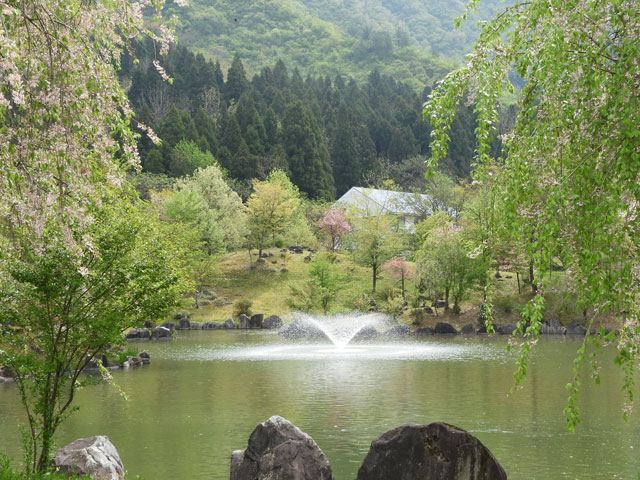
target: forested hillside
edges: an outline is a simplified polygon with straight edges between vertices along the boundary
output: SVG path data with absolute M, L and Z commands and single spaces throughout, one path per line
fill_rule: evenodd
M 422 186 L 424 161 L 429 152 L 429 126 L 422 118 L 422 106 L 430 90 L 427 86 L 419 93 L 408 85 L 374 70 L 363 83 L 340 76 L 302 76 L 297 68 L 292 68 L 282 61 L 275 62 L 250 80 L 240 57 L 236 57 L 228 71 L 224 73 L 219 62 L 207 61 L 202 54 L 195 55 L 184 47 L 174 46 L 162 63 L 173 82 L 162 81 L 153 63 L 155 53 L 151 43 L 137 47 L 138 63 L 124 60 L 121 81 L 129 87 L 128 94 L 137 114 L 137 120 L 152 127 L 162 140 L 162 145 L 155 145 L 144 135 L 139 144 L 144 171 L 177 177 L 192 173 L 194 169 L 213 162 L 213 156 L 228 173 L 236 190 L 245 197 L 249 195 L 252 178 L 264 179 L 272 169 L 281 168 L 288 172 L 293 182 L 310 197 L 331 200 L 354 185 L 372 185 L 391 178 L 405 188 Z M 442 168 L 455 177 L 468 177 L 474 145 L 472 133 L 475 125 L 471 109 L 461 107 L 451 137 L 451 151 Z
M 291 68 L 298 67 L 303 74 L 334 76 L 340 74 L 363 81 L 373 69 L 390 74 L 416 88 L 431 85 L 463 60 L 466 53 L 470 51 L 479 31 L 474 20 L 467 22 L 458 30 L 454 29 L 453 18 L 461 14 L 467 1 L 460 0 L 223 0 L 191 0 L 188 8 L 173 8 L 179 19 L 177 31 L 180 43 L 219 60 L 224 67 L 229 67 L 234 54 L 239 54 L 249 72 L 258 73 L 264 66 L 272 66 L 274 59 L 280 58 Z M 473 18 L 488 18 L 505 5 L 501 0 L 488 0 L 481 3 L 480 13 Z

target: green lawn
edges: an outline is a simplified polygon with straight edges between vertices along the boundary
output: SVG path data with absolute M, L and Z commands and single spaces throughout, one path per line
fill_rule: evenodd
M 219 321 L 234 316 L 233 311 L 234 304 L 240 300 L 249 300 L 253 303 L 251 309 L 253 313 L 263 313 L 267 315 L 282 315 L 291 311 L 285 300 L 290 296 L 290 285 L 302 286 L 308 278 L 309 263 L 303 259 L 310 254 L 305 250 L 303 254 L 286 254 L 282 259 L 280 249 L 267 249 L 265 253 L 274 255 L 265 259 L 265 263 L 255 263 L 255 253 L 251 262 L 246 251 L 227 254 L 217 266 L 216 279 L 210 290 L 218 297 L 216 304 L 222 303 L 222 298 L 227 299 L 224 305 L 210 305 L 188 309 L 194 321 Z M 363 293 L 370 294 L 372 286 L 371 269 L 355 265 L 348 253 L 339 252 L 334 264 L 338 272 L 348 277 L 348 283 L 337 295 L 331 311 L 336 312 L 352 311 L 355 307 L 355 302 Z M 377 281 L 377 292 L 386 290 L 396 283 L 393 279 L 382 278 Z
M 283 258 L 279 249 L 269 249 L 264 252 L 273 255 L 256 264 L 255 253 L 251 261 L 247 252 L 243 251 L 227 254 L 216 267 L 216 280 L 209 288 L 218 298 L 213 304 L 194 308 L 192 299 L 185 300 L 186 309 L 191 315 L 191 319 L 198 322 L 221 321 L 234 316 L 234 304 L 241 300 L 250 300 L 252 313 L 282 316 L 291 311 L 285 300 L 291 295 L 290 285 L 302 285 L 308 278 L 309 263 L 303 259 L 310 254 L 306 251 L 302 254 L 286 254 Z M 524 283 L 522 274 L 520 280 L 521 288 L 519 294 L 516 273 L 503 271 L 500 278 L 491 277 L 495 324 L 501 325 L 518 322 L 520 309 L 532 298 L 531 286 Z M 331 309 L 332 314 L 356 309 L 356 300 L 364 294 L 371 295 L 371 269 L 356 265 L 348 252 L 338 252 L 335 264 L 336 270 L 350 280 L 337 295 Z M 409 279 L 406 283 L 407 298 L 409 305 L 400 319 L 415 326 L 431 326 L 440 321 L 446 321 L 459 328 L 468 323 L 477 324 L 478 307 L 482 301 L 483 292 L 479 289 L 474 290 L 462 305 L 462 312 L 458 315 L 441 311 L 431 314 L 423 314 L 417 319 L 411 315 L 415 283 Z M 577 309 L 571 295 L 566 293 L 568 288 L 564 272 L 553 272 L 546 295 L 547 309 L 544 319 L 557 318 L 565 325 L 575 319 L 582 319 L 582 312 Z M 398 296 L 400 283 L 384 275 L 377 283 L 376 300 L 380 306 L 382 294 L 394 287 Z M 611 316 L 600 317 L 600 323 L 609 326 L 618 326 L 616 319 Z

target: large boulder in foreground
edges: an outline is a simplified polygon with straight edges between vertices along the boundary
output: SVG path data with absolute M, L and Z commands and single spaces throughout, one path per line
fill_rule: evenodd
M 117 451 L 114 446 L 106 436 L 96 436 L 92 437 L 79 439 L 59 449 L 52 460 L 52 464 L 63 473 L 81 476 L 89 476 L 93 479 L 108 480 L 121 480 L 124 476 L 124 468 Z
M 444 480 L 507 480 L 506 474 L 489 450 L 474 436 L 463 430 L 448 424 L 439 422 L 426 425 L 407 424 L 397 427 L 384 433 L 372 442 L 369 452 L 358 472 L 356 480 L 429 480 L 433 479 Z
M 246 449 L 234 451 L 231 459 L 230 480 L 334 480 L 328 460 L 312 438 L 287 420 L 279 416 L 273 416 L 266 421 L 258 425 L 252 433 Z

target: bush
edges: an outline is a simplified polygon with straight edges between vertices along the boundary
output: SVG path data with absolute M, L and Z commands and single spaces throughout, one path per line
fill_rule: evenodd
M 401 296 L 395 296 L 383 302 L 380 306 L 381 312 L 397 317 L 401 315 L 405 307 L 405 302 Z
M 364 293 L 356 299 L 354 303 L 355 309 L 361 311 L 376 311 L 377 305 L 375 299 L 371 297 L 365 293 Z
M 229 302 L 228 298 L 226 297 L 218 297 L 213 301 L 213 305 L 217 307 L 220 307 L 228 304 Z
M 242 314 L 249 316 L 251 315 L 251 311 L 252 301 L 247 299 L 243 299 L 236 302 L 234 306 L 234 314 L 236 317 Z
M 506 314 L 510 314 L 514 311 L 516 307 L 516 303 L 512 297 L 508 296 L 502 297 L 496 297 L 494 300 L 494 305 L 496 309 L 505 313 Z
M 383 302 L 387 302 L 391 301 L 396 297 L 395 293 L 395 289 L 391 286 L 385 286 L 378 288 L 376 295 L 377 299 Z
M 424 316 L 424 313 L 422 308 L 412 308 L 409 313 L 409 317 L 412 319 L 412 323 L 415 325 L 419 325 L 422 321 Z
M 82 477 L 78 477 L 74 475 L 70 477 L 62 473 L 50 472 L 44 472 L 31 474 L 27 474 L 13 470 L 8 459 L 4 457 L 0 457 L 0 480 L 91 480 L 90 476 Z

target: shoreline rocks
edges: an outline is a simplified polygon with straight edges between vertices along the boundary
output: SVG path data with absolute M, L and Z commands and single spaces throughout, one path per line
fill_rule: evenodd
M 94 479 L 109 480 L 119 480 L 124 478 L 124 467 L 115 447 L 106 436 L 95 436 L 76 440 L 57 450 L 51 464 L 61 472 L 69 475 L 90 476 Z

